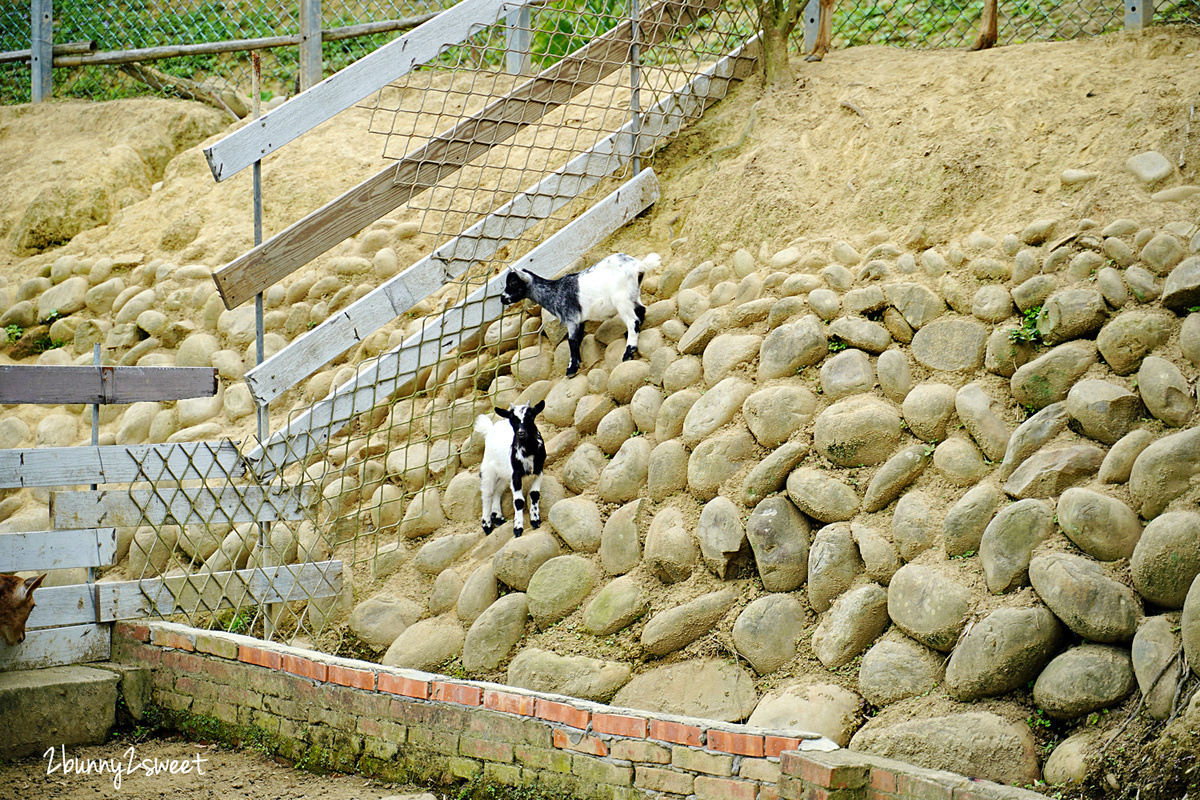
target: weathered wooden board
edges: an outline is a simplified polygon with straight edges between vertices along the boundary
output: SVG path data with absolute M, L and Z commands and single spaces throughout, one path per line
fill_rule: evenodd
M 217 270 L 213 276 L 227 308 L 237 307 L 344 239 L 348 238 L 507 139 L 625 64 L 632 41 L 632 23 L 625 23 L 604 34 L 444 133 L 437 135 L 426 145 Z M 721 0 L 660 0 L 644 12 L 638 41 L 648 47 L 718 6 Z
M 284 488 L 226 484 L 177 487 L 164 486 L 157 489 L 102 490 L 63 492 L 51 492 L 49 507 L 52 527 L 64 529 L 116 526 L 213 524 L 305 519 L 305 511 L 316 498 L 316 487 L 310 485 Z
M 342 561 L 324 561 L 264 568 L 173 576 L 154 579 L 60 586 L 38 589 L 35 593 L 35 606 L 27 623 L 27 629 L 37 629 L 91 622 L 137 619 L 181 613 L 189 614 L 244 605 L 254 605 L 332 597 L 341 593 L 343 584 Z
M 307 333 L 246 373 L 245 379 L 257 403 L 270 402 L 404 312 L 452 278 L 460 277 L 472 263 L 488 260 L 500 248 L 557 211 L 575 197 L 627 164 L 633 154 L 632 124 L 628 124 L 480 222 Z M 726 94 L 729 81 L 744 79 L 757 55 L 757 43 L 753 41 L 697 77 L 690 85 L 644 113 L 638 144 L 644 153 L 678 131 L 686 119 L 698 117 L 705 107 Z
M 177 481 L 190 480 L 225 481 L 245 476 L 246 468 L 235 443 L 229 440 L 222 441 L 161 444 L 49 447 L 25 449 L 0 449 L 0 488 L 130 483 L 138 481 Z
M 0 534 L 0 572 L 13 572 L 25 570 L 47 570 L 64 568 L 105 566 L 113 563 L 117 550 L 116 528 L 101 529 L 38 531 Z
M 315 449 L 332 432 L 358 414 L 370 409 L 378 400 L 375 383 L 402 384 L 425 366 L 435 363 L 443 352 L 456 346 L 460 340 L 488 322 L 499 318 L 503 309 L 499 299 L 506 277 L 501 273 L 451 309 L 425 325 L 423 330 L 409 337 L 398 348 L 385 354 L 361 371 L 355 378 L 339 387 L 330 398 L 315 404 L 272 438 L 265 451 L 261 446 L 246 455 L 252 465 L 265 455 L 264 464 L 251 468 L 266 475 Z M 653 171 L 646 169 L 514 264 L 546 276 L 558 273 L 635 217 L 659 197 L 659 186 Z
M 0 365 L 0 404 L 124 404 L 145 401 L 167 401 L 215 395 L 217 391 L 217 369 L 209 367 L 61 366 Z
M 0 639 L 0 671 L 35 669 L 108 660 L 111 654 L 111 624 L 85 624 L 28 631 L 24 643 L 12 648 Z M 37 590 L 39 599 L 42 590 Z
M 510 9 L 522 5 L 521 0 L 465 0 L 442 12 L 432 19 L 334 74 L 259 118 L 218 141 L 204 150 L 215 180 L 221 181 L 231 176 L 408 73 L 415 67 L 437 58 L 447 45 L 457 44 L 487 25 L 494 23 Z

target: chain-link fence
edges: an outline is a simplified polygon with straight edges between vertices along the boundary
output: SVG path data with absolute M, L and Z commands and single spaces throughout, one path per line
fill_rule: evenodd
M 100 4 L 83 0 L 55 0 L 54 5 L 54 42 L 60 43 L 93 41 L 104 52 L 209 42 L 238 41 L 297 35 L 300 13 L 295 3 L 201 2 L 171 4 L 147 1 Z M 876 3 L 840 3 L 834 8 L 833 47 L 873 44 L 932 48 L 964 45 L 975 38 L 984 0 L 886 0 Z M 1007 44 L 1095 35 L 1122 29 L 1125 8 L 1113 0 L 1078 0 L 1070 2 L 1001 2 L 999 43 Z M 538 8 L 531 31 L 534 67 L 572 51 L 577 43 L 603 31 L 604 20 L 616 17 L 619 5 L 613 0 L 589 0 L 585 3 L 556 0 Z M 115 65 L 81 65 L 54 70 L 53 95 L 101 100 L 146 93 L 171 94 L 178 90 L 158 81 L 152 87 L 131 68 Z M 245 97 L 250 94 L 251 72 L 249 52 L 196 54 L 145 62 L 166 75 L 202 83 L 218 93 L 227 90 Z M 322 28 L 333 29 L 392 19 L 414 18 L 451 5 L 451 0 L 410 0 L 396 4 L 370 0 L 345 0 L 321 6 Z M 263 88 L 267 98 L 294 94 L 298 86 L 298 50 L 293 45 L 263 49 Z M 330 74 L 394 38 L 394 30 L 325 42 L 322 47 L 325 74 Z M 11 2 L 0 7 L 0 52 L 18 52 L 30 48 L 30 7 Z M 0 103 L 29 102 L 30 76 L 28 61 L 0 62 Z M 1200 24 L 1200 0 L 1165 0 L 1156 4 L 1154 22 Z M 477 42 L 467 47 L 481 58 L 480 68 L 498 67 L 504 54 Z M 792 44 L 799 49 L 799 34 Z

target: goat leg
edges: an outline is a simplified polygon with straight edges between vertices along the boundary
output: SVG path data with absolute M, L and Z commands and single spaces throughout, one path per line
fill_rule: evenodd
M 568 342 L 570 353 L 570 359 L 566 374 L 567 377 L 573 377 L 577 374 L 581 364 L 581 345 L 584 334 L 584 329 L 581 321 L 573 325 L 568 325 Z
M 540 487 L 542 475 L 538 472 L 533 478 L 529 495 L 530 499 L 530 520 L 531 528 L 535 529 L 539 528 L 541 523 L 540 508 Z
M 512 488 L 514 512 L 514 518 L 513 529 L 514 537 L 520 537 L 523 532 L 524 515 L 525 501 L 522 492 L 522 482 L 524 475 L 515 469 L 512 476 Z

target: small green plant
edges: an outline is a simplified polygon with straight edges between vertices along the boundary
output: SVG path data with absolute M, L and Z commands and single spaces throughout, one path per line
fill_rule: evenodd
M 16 342 L 24 335 L 24 329 L 19 325 L 15 324 L 11 324 L 5 327 L 8 342 Z
M 253 619 L 253 614 L 248 610 L 243 609 L 222 624 L 223 629 L 227 632 L 240 634 L 248 631 Z
M 1040 343 L 1041 335 L 1037 328 L 1037 319 L 1042 307 L 1037 306 L 1023 311 L 1023 320 L 1021 326 L 1009 331 L 1009 339 L 1017 344 Z
M 847 344 L 845 342 L 838 340 L 834 340 L 829 343 L 828 348 L 830 352 L 839 352 L 844 350 L 847 348 Z

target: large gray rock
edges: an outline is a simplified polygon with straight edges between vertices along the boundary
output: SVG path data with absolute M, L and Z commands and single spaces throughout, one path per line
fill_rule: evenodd
M 641 547 L 639 538 L 638 519 L 645 501 L 640 500 L 626 504 L 617 510 L 611 513 L 602 530 L 599 552 L 602 567 L 606 573 L 613 575 L 624 574 L 635 568 L 641 559 Z
M 421 620 L 406 628 L 394 641 L 379 662 L 385 666 L 430 671 L 436 670 L 462 653 L 465 635 L 460 625 L 454 619 L 443 616 Z
M 688 660 L 687 661 L 653 668 L 636 676 L 618 691 L 611 701 L 613 706 L 732 722 L 744 721 L 754 709 L 758 699 L 752 674 L 737 664 L 726 659 Z
M 645 540 L 644 562 L 650 573 L 664 583 L 674 583 L 690 578 L 698 557 L 697 548 L 692 534 L 687 528 L 681 510 L 668 506 L 657 513 L 651 523 Z
M 1143 427 L 1132 431 L 1114 444 L 1102 463 L 1097 477 L 1103 484 L 1120 484 L 1128 481 L 1136 458 L 1156 439 L 1155 433 Z
M 930 369 L 948 372 L 975 372 L 982 364 L 989 330 L 987 326 L 973 319 L 961 318 L 940 318 L 926 324 L 917 331 L 911 344 L 912 355 L 919 362 Z
M 857 316 L 841 316 L 829 323 L 828 334 L 844 343 L 849 347 L 863 350 L 873 354 L 881 353 L 891 345 L 892 339 L 886 327 L 876 322 Z
M 746 532 L 764 589 L 773 592 L 792 592 L 807 580 L 811 527 L 807 519 L 785 496 L 768 497 L 757 505 L 746 522 Z
M 906 561 L 910 561 L 934 544 L 938 527 L 931 497 L 922 491 L 907 492 L 897 503 L 892 518 L 892 538 L 901 557 Z
M 584 610 L 583 623 L 585 630 L 597 636 L 607 636 L 630 625 L 649 610 L 649 602 L 636 581 L 628 576 L 622 576 L 612 581 L 600 590 Z
M 981 483 L 966 492 L 948 511 L 943 521 L 942 530 L 943 546 L 947 556 L 952 557 L 978 552 L 984 532 L 991 521 L 1004 498 L 1003 493 L 991 483 Z
M 1070 288 L 1055 293 L 1046 300 L 1037 319 L 1037 328 L 1044 341 L 1051 345 L 1089 336 L 1100 329 L 1107 317 L 1107 309 L 1103 296 L 1096 288 Z
M 740 426 L 722 431 L 700 443 L 688 459 L 688 488 L 697 499 L 708 500 L 717 495 L 723 483 L 733 477 L 745 464 L 755 450 L 755 441 L 746 428 Z
M 601 470 L 598 480 L 597 493 L 603 502 L 622 503 L 637 499 L 647 481 L 649 460 L 653 446 L 645 437 L 634 437 L 625 441 L 611 461 Z M 599 529 L 595 538 L 587 544 L 592 548 L 586 552 L 594 552 L 599 543 Z
M 1132 692 L 1136 685 L 1129 651 L 1123 648 L 1099 644 L 1084 644 L 1060 654 L 1048 664 L 1036 681 L 1033 688 L 1034 703 L 1054 719 L 1074 719 L 1117 704 Z
M 778 593 L 759 598 L 746 606 L 735 622 L 732 632 L 734 646 L 738 653 L 748 661 L 761 676 L 772 673 L 794 658 L 797 651 L 796 641 L 801 629 L 795 623 L 805 615 L 801 602 L 789 594 Z
M 763 337 L 755 334 L 743 333 L 720 333 L 704 349 L 702 360 L 705 382 L 710 388 L 728 377 L 734 370 L 753 361 L 759 353 Z
M 1042 500 L 1025 499 L 1004 507 L 988 524 L 981 539 L 979 552 L 988 588 L 994 594 L 1003 594 L 1025 584 L 1033 549 L 1052 535 L 1054 528 L 1052 508 Z
M 950 696 L 963 702 L 1004 694 L 1024 686 L 1040 672 L 1057 649 L 1066 631 L 1052 612 L 1043 606 L 1037 605 L 1026 608 L 1000 608 L 972 626 L 955 647 L 946 668 L 946 689 Z
M 680 436 L 686 416 L 691 407 L 701 396 L 700 392 L 690 389 L 682 389 L 667 396 L 660 407 L 656 420 L 654 431 L 655 439 L 659 442 L 665 442 Z
M 1200 663 L 1200 576 L 1196 577 L 1193 581 L 1185 600 L 1180 620 L 1181 636 L 1185 656 L 1189 664 L 1195 665 Z
M 1037 744 L 1027 726 L 987 712 L 968 712 L 938 717 L 917 719 L 890 725 L 871 723 L 863 727 L 850 741 L 850 749 L 898 760 L 930 769 L 946 770 L 978 779 L 1019 786 L 1032 783 L 1040 778 Z
M 943 679 L 945 658 L 943 654 L 903 636 L 890 634 L 874 644 L 864 655 L 859 670 L 859 691 L 868 702 L 876 706 L 884 706 L 911 697 L 920 696 L 934 689 Z
M 1000 481 L 1007 480 L 1015 469 L 1045 444 L 1066 429 L 1068 421 L 1068 407 L 1062 403 L 1053 403 L 1040 410 L 1021 423 L 1008 439 L 999 472 Z
M 1186 313 L 1192 308 L 1200 305 L 1200 256 L 1191 256 L 1174 268 L 1168 276 L 1163 286 L 1162 301 L 1164 306 L 1179 315 Z
M 872 466 L 883 462 L 894 453 L 901 437 L 900 416 L 892 406 L 870 396 L 855 396 L 834 403 L 816 417 L 813 430 L 813 448 L 820 454 L 838 466 Z
M 630 679 L 631 669 L 627 664 L 580 656 L 566 656 L 531 647 L 523 650 L 512 659 L 507 669 L 507 684 L 532 691 L 564 695 L 597 702 L 606 702 Z
M 388 648 L 402 632 L 420 618 L 422 609 L 417 603 L 407 598 L 382 593 L 369 598 L 356 606 L 349 619 L 349 626 L 357 638 L 375 648 Z
M 1139 688 L 1144 697 L 1147 712 L 1157 720 L 1167 719 L 1172 710 L 1174 691 L 1182 671 L 1180 663 L 1175 657 L 1180 645 L 1179 637 L 1176 631 L 1178 620 L 1172 615 L 1162 615 L 1144 619 L 1133 639 L 1131 651 L 1132 663 Z
M 753 384 L 737 377 L 730 377 L 723 380 L 700 397 L 688 410 L 685 417 L 682 432 L 682 441 L 689 447 L 694 447 L 733 419 L 753 390 Z
M 828 354 L 828 341 L 823 325 L 817 316 L 809 315 L 796 322 L 782 325 L 772 331 L 765 337 L 760 352 L 758 371 L 758 380 L 762 382 L 773 378 L 794 376 L 799 369 L 819 363 Z
M 1106 324 L 1097 336 L 1096 343 L 1102 358 L 1117 375 L 1127 375 L 1136 371 L 1146 355 L 1167 341 L 1175 328 L 1175 321 L 1171 315 L 1160 311 L 1134 310 L 1121 313 Z
M 888 592 L 878 584 L 870 583 L 849 591 L 837 598 L 818 624 L 812 636 L 812 651 L 827 669 L 835 670 L 843 666 L 865 650 L 883 633 L 890 621 L 888 614 Z
M 1102 380 L 1083 380 L 1072 387 L 1067 396 L 1066 411 L 1085 435 L 1109 445 L 1114 444 L 1131 430 L 1145 414 L 1146 410 L 1139 395 L 1118 384 Z
M 657 444 L 651 452 L 648 462 L 646 491 L 649 498 L 655 501 L 661 501 L 686 490 L 689 453 L 686 447 L 676 438 Z
M 945 438 L 947 426 L 954 413 L 956 392 L 953 387 L 943 383 L 926 383 L 914 387 L 903 400 L 902 409 L 905 421 L 913 435 L 927 442 L 938 442 Z
M 871 391 L 875 385 L 875 372 L 867 354 L 859 349 L 847 349 L 826 360 L 822 365 L 820 371 L 820 383 L 823 395 L 831 401 L 852 395 Z
M 529 581 L 540 566 L 548 560 L 561 554 L 561 550 L 555 537 L 545 532 L 536 532 L 509 540 L 493 557 L 492 564 L 497 579 L 515 590 L 522 592 L 528 587 Z
M 499 586 L 491 563 L 485 563 L 474 570 L 465 582 L 461 582 L 461 589 L 457 597 L 456 610 L 458 618 L 468 625 L 474 622 L 482 612 L 499 598 Z
M 435 538 L 427 542 L 419 548 L 413 559 L 413 566 L 425 575 L 434 576 L 439 574 L 458 558 L 472 549 L 484 538 L 481 532 L 459 534 L 452 534 Z
M 1129 478 L 1129 489 L 1133 508 L 1145 519 L 1151 519 L 1159 515 L 1171 501 L 1188 490 L 1192 478 L 1200 472 L 1200 426 L 1163 437 L 1146 447 L 1133 462 Z
M 1153 416 L 1171 427 L 1184 427 L 1192 416 L 1196 405 L 1192 390 L 1187 380 L 1177 366 L 1165 359 L 1154 356 L 1149 356 L 1143 360 L 1137 376 L 1137 384 L 1140 397 L 1146 408 Z
M 890 458 L 876 471 L 868 485 L 862 503 L 862 511 L 867 514 L 884 508 L 900 495 L 923 471 L 929 460 L 925 445 L 917 444 L 903 449 Z
M 800 683 L 768 691 L 758 703 L 747 722 L 750 726 L 770 730 L 805 732 L 820 734 L 842 746 L 846 746 L 859 724 L 861 698 L 853 692 L 834 684 Z
M 526 593 L 528 600 L 528 613 L 539 627 L 546 628 L 575 611 L 586 597 L 590 594 L 596 583 L 596 571 L 590 560 L 578 555 L 571 554 L 556 557 L 548 560 L 536 571 L 530 580 Z
M 857 521 L 851 523 L 852 536 L 864 565 L 864 572 L 873 580 L 883 585 L 889 584 L 893 576 L 903 563 L 896 545 L 877 529 Z
M 1141 602 L 1131 589 L 1106 574 L 1102 566 L 1085 558 L 1065 553 L 1051 553 L 1032 558 L 1029 568 L 1030 581 L 1040 598 L 1071 631 L 1088 640 L 1104 643 L 1130 642 L 1142 614 Z
M 808 593 L 810 606 L 818 613 L 826 611 L 837 597 L 851 586 L 856 575 L 864 568 L 852 536 L 850 526 L 841 523 L 826 526 L 818 530 L 809 550 L 808 567 Z
M 735 575 L 749 554 L 748 540 L 740 518 L 740 511 L 729 499 L 718 496 L 704 505 L 696 529 L 696 536 L 704 564 L 721 580 L 728 580 Z
M 1004 484 L 1004 491 L 1015 498 L 1051 498 L 1060 494 L 1070 487 L 1087 480 L 1097 472 L 1105 456 L 1105 451 L 1091 444 L 1077 444 L 1057 448 L 1040 450 L 1022 463 L 1012 474 Z
M 1130 576 L 1137 591 L 1147 601 L 1166 608 L 1181 608 L 1194 579 L 1200 572 L 1200 513 L 1193 511 L 1180 511 L 1162 514 L 1147 524 L 1134 550 L 1129 564 Z
M 994 402 L 977 383 L 971 383 L 961 388 L 957 393 L 955 399 L 956 412 L 968 432 L 988 459 L 994 461 L 1003 459 L 1010 435 L 1006 425 L 993 408 Z
M 1084 552 L 1102 561 L 1110 561 L 1131 557 L 1142 533 L 1142 526 L 1136 514 L 1122 500 L 1090 490 L 1081 488 L 1072 488 L 1065 491 L 1059 498 L 1056 509 L 1058 524 L 1065 534 Z
M 743 482 L 741 496 L 743 504 L 750 506 L 784 488 L 787 478 L 792 471 L 809 453 L 810 447 L 807 441 L 795 441 L 785 443 L 776 448 L 752 469 Z
M 951 651 L 965 623 L 970 604 L 970 590 L 937 568 L 908 563 L 895 573 L 888 588 L 887 610 L 896 626 L 917 641 L 942 652 Z
M 1095 728 L 1085 728 L 1071 735 L 1058 744 L 1047 758 L 1043 767 L 1043 780 L 1051 786 L 1081 786 L 1096 772 L 1095 755 L 1098 751 L 1097 741 L 1103 732 Z
M 859 498 L 853 488 L 834 477 L 831 473 L 822 470 L 807 468 L 793 470 L 786 481 L 787 495 L 801 511 L 821 522 L 837 522 L 850 519 L 858 512 L 860 504 Z
M 738 595 L 732 590 L 727 589 L 706 594 L 688 602 L 653 615 L 643 628 L 641 642 L 643 648 L 650 656 L 662 656 L 684 647 L 712 630 L 733 605 Z
M 803 386 L 784 385 L 760 389 L 749 396 L 743 405 L 742 413 L 752 434 L 761 446 L 768 448 L 774 448 L 786 441 L 797 431 L 807 427 L 818 407 L 817 396 Z
M 888 300 L 901 314 L 912 329 L 918 330 L 947 311 L 945 302 L 933 291 L 920 283 L 899 282 L 886 285 L 883 289 Z
M 525 634 L 529 610 L 528 598 L 523 592 L 514 592 L 500 598 L 481 614 L 469 628 L 462 646 L 462 667 L 471 673 L 496 670 Z
M 1011 378 L 1010 384 L 1014 400 L 1020 405 L 1036 409 L 1041 409 L 1051 404 L 1065 400 L 1070 389 L 1087 371 L 1097 358 L 1095 343 L 1084 341 L 1073 341 L 1056 347 L 1038 358 L 1018 368 Z

